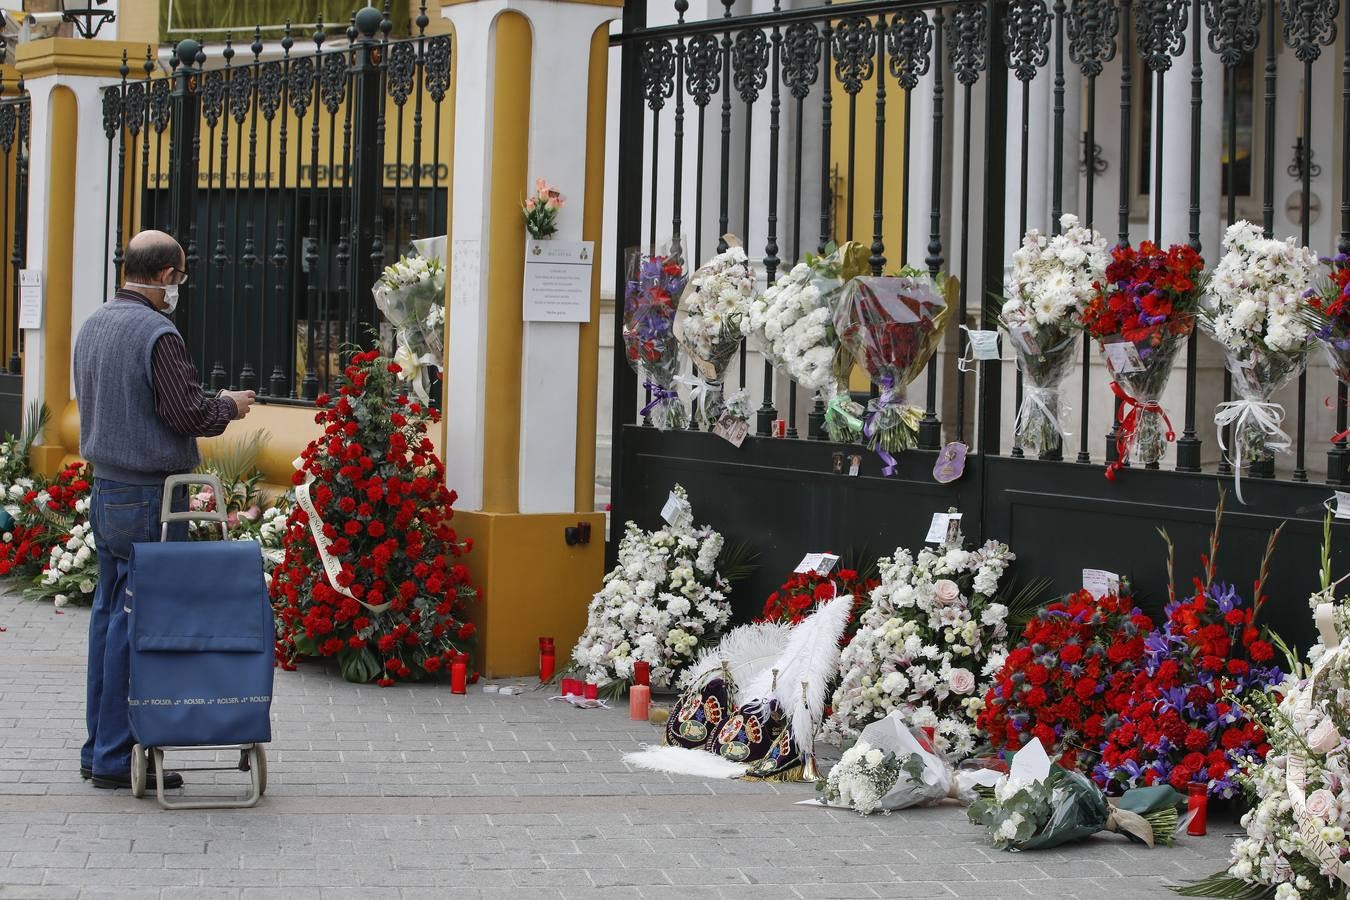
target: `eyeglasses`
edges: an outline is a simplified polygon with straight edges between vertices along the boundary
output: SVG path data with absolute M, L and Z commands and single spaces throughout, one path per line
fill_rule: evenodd
M 175 283 L 179 285 L 183 285 L 187 283 L 189 279 L 189 273 L 174 266 L 168 268 L 170 268 L 181 276 L 180 280 Z

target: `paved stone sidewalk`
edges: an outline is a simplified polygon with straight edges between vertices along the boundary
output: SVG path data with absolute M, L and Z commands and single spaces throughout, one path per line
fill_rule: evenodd
M 1168 885 L 1221 867 L 1233 824 L 1214 823 L 1209 836 L 1151 852 L 1109 835 L 1050 852 L 1017 855 L 993 851 L 954 806 L 870 817 L 793 805 L 813 794 L 809 786 L 711 782 L 632 771 L 621 762 L 623 753 L 657 737 L 654 728 L 627 720 L 626 710 L 586 711 L 547 701 L 542 694 L 454 697 L 445 686 L 356 687 L 316 664 L 277 674 L 267 797 L 253 810 L 165 812 L 152 801 L 94 789 L 78 778 L 78 749 L 83 740 L 84 642 L 88 612 L 0 596 L 0 772 L 0 897 L 320 898 L 736 898 L 1010 897 L 1099 898 L 1166 897 Z M 245 779 L 237 773 L 187 773 L 190 795 L 227 792 Z

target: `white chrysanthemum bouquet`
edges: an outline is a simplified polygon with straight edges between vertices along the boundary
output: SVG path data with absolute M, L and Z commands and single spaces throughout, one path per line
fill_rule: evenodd
M 618 565 L 604 578 L 604 585 L 589 604 L 587 626 L 573 651 L 573 665 L 595 684 L 628 682 L 632 677 L 634 661 L 650 663 L 651 685 L 660 688 L 670 686 L 703 646 L 711 646 L 732 617 L 727 595 L 728 581 L 718 569 L 724 546 L 723 536 L 709 526 L 695 526 L 685 490 L 677 484 L 672 491 L 680 506 L 672 524 L 648 533 L 629 521 L 618 550 Z
M 1311 250 L 1293 241 L 1265 238 L 1257 226 L 1242 220 L 1227 228 L 1223 242 L 1225 252 L 1208 283 L 1200 318 L 1201 325 L 1224 349 L 1238 399 L 1218 406 L 1214 420 L 1221 428 L 1233 426 L 1234 464 L 1239 471 L 1244 461 L 1268 459 L 1273 452 L 1288 450 L 1291 438 L 1279 428 L 1285 415 L 1282 407 L 1269 398 L 1304 369 L 1313 329 L 1308 293 L 1314 290 L 1318 258 Z
M 1076 362 L 1077 332 L 1082 326 L 1082 313 L 1103 281 L 1110 259 L 1105 239 L 1094 230 L 1080 225 L 1076 216 L 1067 213 L 1060 219 L 1061 233 L 1049 238 L 1034 229 L 1027 232 L 1019 249 L 1014 253 L 1012 269 L 1005 277 L 1005 298 L 999 318 L 1013 345 L 1024 380 L 1024 396 L 1014 430 L 1021 446 L 1038 453 L 1057 448 L 1067 432 L 1063 426 L 1065 409 L 1059 387 Z
M 858 243 L 848 242 L 824 257 L 807 256 L 751 302 L 748 316 L 742 319 L 742 329 L 778 370 L 827 403 L 826 426 L 832 440 L 851 441 L 862 431 L 861 408 L 849 401 L 847 393 L 848 372 L 853 360 L 841 350 L 834 323 L 836 307 L 843 287 L 852 277 L 868 272 L 867 251 Z
M 91 602 L 98 578 L 98 563 L 92 527 L 86 520 L 73 525 L 63 541 L 55 543 L 51 548 L 46 567 L 33 586 L 26 592 L 28 596 L 38 599 L 52 598 L 58 608 L 73 602 Z
M 870 608 L 861 616 L 859 630 L 841 657 L 842 680 L 832 699 L 833 712 L 824 724 L 824 737 L 838 744 L 851 739 L 868 724 L 900 709 L 911 725 L 933 728 L 935 749 L 955 758 L 970 756 L 976 745 L 975 721 L 992 676 L 1000 668 L 1007 653 L 1008 606 L 996 599 L 1003 575 L 1015 557 L 1006 545 L 991 540 L 973 552 L 963 549 L 961 535 L 935 549 L 926 547 L 915 554 L 903 548 L 878 563 L 882 584 L 872 592 Z
M 428 370 L 439 370 L 443 364 L 443 348 L 444 298 L 446 273 L 440 259 L 404 254 L 393 264 L 385 268 L 372 291 L 377 306 L 396 330 L 394 359 L 401 367 L 399 377 L 410 382 L 423 403 L 430 402 L 427 392 Z
M 674 325 L 676 337 L 694 362 L 697 374 L 693 384 L 694 415 L 706 430 L 715 423 L 725 408 L 723 397 L 723 376 L 742 341 L 742 323 L 748 312 L 755 287 L 755 277 L 744 249 L 729 236 L 729 246 L 695 271 L 680 302 L 679 313 Z

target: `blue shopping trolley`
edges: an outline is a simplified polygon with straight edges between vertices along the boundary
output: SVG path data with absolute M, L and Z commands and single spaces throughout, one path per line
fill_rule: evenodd
M 131 730 L 136 742 L 132 754 L 132 793 L 141 798 L 147 789 L 148 755 L 154 754 L 157 802 L 165 809 L 236 808 L 254 806 L 266 790 L 265 744 L 271 740 L 270 715 L 275 653 L 275 625 L 264 579 L 260 544 L 249 541 L 230 541 L 225 511 L 171 512 L 173 489 L 185 485 L 210 485 L 218 499 L 225 497 L 218 479 L 208 475 L 182 475 L 166 480 L 163 498 L 161 543 L 133 544 L 126 595 L 129 612 L 130 673 L 129 708 Z M 165 750 L 239 750 L 238 766 L 202 766 L 181 771 L 236 770 L 250 772 L 250 793 L 245 797 L 170 802 L 164 793 Z M 206 520 L 220 525 L 222 541 L 168 541 L 169 523 Z

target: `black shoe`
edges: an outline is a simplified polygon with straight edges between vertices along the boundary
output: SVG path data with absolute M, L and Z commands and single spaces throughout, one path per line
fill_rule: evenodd
M 115 775 L 92 775 L 92 782 L 94 787 L 102 789 L 131 789 L 131 776 L 129 772 Z M 182 775 L 176 772 L 164 772 L 164 788 L 169 789 L 181 788 L 183 784 Z M 151 769 L 147 774 L 146 784 L 148 789 L 153 789 L 156 784 L 155 772 Z
M 92 768 L 85 766 L 80 766 L 80 775 L 83 780 L 90 780 L 92 777 Z

